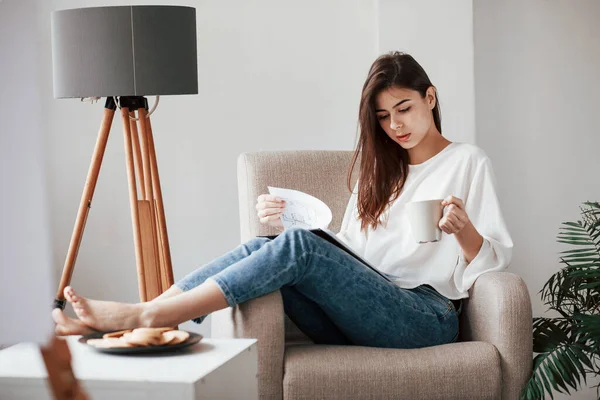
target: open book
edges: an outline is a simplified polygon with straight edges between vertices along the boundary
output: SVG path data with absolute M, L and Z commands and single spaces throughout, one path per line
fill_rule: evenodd
M 286 202 L 286 207 L 281 217 L 281 221 L 285 229 L 294 226 L 304 228 L 348 253 L 364 265 L 378 274 L 388 281 L 393 282 L 392 280 L 352 250 L 352 249 L 339 239 L 335 233 L 328 229 L 328 227 L 332 219 L 332 213 L 330 209 L 323 201 L 303 192 L 295 190 L 271 187 L 269 186 L 269 193 L 277 196 Z M 273 239 L 279 235 L 263 236 Z

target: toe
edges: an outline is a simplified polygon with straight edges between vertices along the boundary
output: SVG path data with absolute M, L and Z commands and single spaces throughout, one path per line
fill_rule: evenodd
M 60 309 L 56 309 L 52 310 L 52 317 L 56 325 L 54 330 L 56 335 L 60 336 L 89 334 L 95 332 L 93 330 L 78 320 L 70 318 Z
M 63 293 L 66 299 L 70 302 L 72 302 L 73 289 L 69 286 L 67 286 L 63 291 Z
M 74 305 L 82 301 L 82 298 L 78 296 L 74 289 L 69 286 L 64 289 L 65 298 Z
M 70 288 L 70 294 L 73 302 L 76 303 L 80 302 L 84 299 L 82 297 L 78 296 L 78 295 L 73 288 Z

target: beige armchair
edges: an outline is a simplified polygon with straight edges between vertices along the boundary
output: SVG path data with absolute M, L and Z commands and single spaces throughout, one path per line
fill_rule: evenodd
M 459 339 L 454 343 L 418 349 L 390 349 L 358 346 L 316 345 L 298 329 L 284 313 L 281 295 L 279 291 L 212 314 L 212 337 L 257 338 L 259 353 L 259 393 L 261 399 L 462 399 L 518 399 L 520 391 L 528 380 L 532 367 L 532 308 L 527 288 L 520 276 L 507 272 L 495 272 L 481 275 L 469 291 L 469 298 L 464 300 Z M 346 186 L 346 178 L 352 155 L 352 151 L 283 151 L 246 153 L 238 157 L 238 185 L 242 243 L 258 235 L 276 234 L 274 230 L 260 224 L 255 210 L 256 198 L 267 191 L 267 185 L 298 189 L 321 199 L 332 209 L 333 217 L 330 229 L 338 233 L 350 193 Z M 357 176 L 355 171 L 352 182 L 352 188 Z

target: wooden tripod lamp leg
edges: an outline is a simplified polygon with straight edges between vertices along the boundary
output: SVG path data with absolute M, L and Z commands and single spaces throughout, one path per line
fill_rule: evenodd
M 151 300 L 157 297 L 162 293 L 162 289 L 160 273 L 158 243 L 155 210 L 153 196 L 151 173 L 149 158 L 146 119 L 146 111 L 143 107 L 138 109 L 140 129 L 140 139 L 143 174 L 145 177 L 145 184 L 142 190 L 145 194 L 145 200 L 138 200 L 138 206 L 140 213 L 140 226 L 143 251 L 147 301 Z
M 135 120 L 136 116 L 135 112 L 130 110 L 130 127 L 132 138 L 133 151 L 135 166 L 138 176 L 141 189 L 141 196 L 144 201 L 145 199 L 145 193 L 143 189 L 145 185 L 145 177 L 143 171 L 142 164 L 142 160 L 140 146 L 139 138 L 136 121 Z
M 168 235 L 167 231 L 165 214 L 162 195 L 155 149 L 151 124 L 149 116 L 147 119 L 147 131 L 149 152 L 151 167 L 151 171 L 156 209 L 158 229 L 159 246 L 161 257 L 161 274 L 163 285 L 163 292 L 172 286 L 174 282 Z
M 64 288 L 69 285 L 73 272 L 77 256 L 83 235 L 85 225 L 90 208 L 100 169 L 114 115 L 116 107 L 111 97 L 106 103 L 103 118 L 89 169 L 80 203 L 74 228 L 60 282 L 55 298 L 53 308 L 65 308 Z
M 140 301 L 144 302 L 147 301 L 147 293 L 142 244 L 138 203 L 137 192 L 133 154 L 132 138 L 129 119 L 129 109 L 126 107 L 122 107 L 121 112 L 123 124 L 124 140 L 130 201 L 134 239 L 136 264 L 137 268 L 139 293 Z

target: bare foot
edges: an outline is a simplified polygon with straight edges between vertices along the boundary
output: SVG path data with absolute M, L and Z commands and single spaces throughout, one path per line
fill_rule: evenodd
M 85 335 L 97 332 L 79 320 L 70 318 L 59 308 L 52 309 L 52 318 L 56 324 L 55 329 L 55 334 L 59 336 L 74 335 Z
M 147 325 L 142 322 L 142 316 L 144 309 L 144 303 L 133 304 L 94 300 L 88 299 L 77 294 L 72 287 L 68 286 L 64 290 L 65 298 L 71 303 L 78 318 L 86 325 L 92 328 L 103 332 L 124 329 L 132 329 Z

